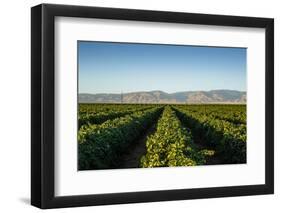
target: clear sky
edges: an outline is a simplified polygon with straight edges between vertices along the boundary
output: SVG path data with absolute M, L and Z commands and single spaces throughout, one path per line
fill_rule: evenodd
M 170 93 L 182 91 L 200 90 L 229 89 L 233 90 L 246 91 L 246 48 L 227 48 L 175 45 L 142 44 L 124 43 L 100 42 L 94 42 L 78 41 L 78 62 L 79 84 L 79 93 L 114 93 L 159 90 Z

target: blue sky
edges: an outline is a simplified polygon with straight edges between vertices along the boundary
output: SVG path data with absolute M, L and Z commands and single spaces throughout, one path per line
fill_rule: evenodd
M 201 90 L 228 89 L 246 91 L 246 48 L 227 48 L 175 45 L 142 44 L 124 43 L 100 42 L 94 42 L 78 41 L 78 64 L 79 86 L 79 93 L 114 93 L 159 90 L 170 93 L 181 91 Z

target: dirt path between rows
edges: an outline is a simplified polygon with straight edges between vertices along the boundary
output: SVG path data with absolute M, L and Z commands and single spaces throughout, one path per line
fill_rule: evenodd
M 206 149 L 209 150 L 214 150 L 215 152 L 215 154 L 213 156 L 209 157 L 206 158 L 206 165 L 214 165 L 225 164 L 216 153 L 215 149 L 206 145 L 201 142 L 203 141 L 196 141 L 195 139 L 194 143 L 196 147 L 199 151 L 202 150 Z
M 127 153 L 123 153 L 125 154 L 121 157 L 121 162 L 122 162 L 119 167 L 120 168 L 139 168 L 139 165 L 141 157 L 146 153 L 146 143 L 147 137 L 155 132 L 156 128 L 156 123 L 151 126 L 139 139 L 139 140 L 129 147 Z

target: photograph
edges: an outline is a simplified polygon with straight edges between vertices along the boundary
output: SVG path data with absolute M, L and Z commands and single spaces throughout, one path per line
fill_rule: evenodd
M 247 115 L 246 111 L 247 95 L 247 48 L 185 45 L 133 43 L 92 41 L 77 41 L 78 94 L 78 170 L 145 168 L 214 165 L 235 164 L 245 164 L 247 156 L 246 148 L 247 132 Z

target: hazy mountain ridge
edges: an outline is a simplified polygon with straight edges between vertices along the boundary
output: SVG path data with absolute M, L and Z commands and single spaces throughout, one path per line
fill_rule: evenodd
M 127 93 L 122 93 L 123 99 L 123 103 L 176 103 L 180 104 L 189 103 L 246 103 L 246 92 L 242 91 L 230 90 L 212 90 L 210 91 L 190 91 L 171 93 L 166 93 L 162 91 L 147 91 Z M 105 93 L 93 94 L 81 93 L 78 98 L 80 103 L 121 103 L 121 94 L 115 94 Z

